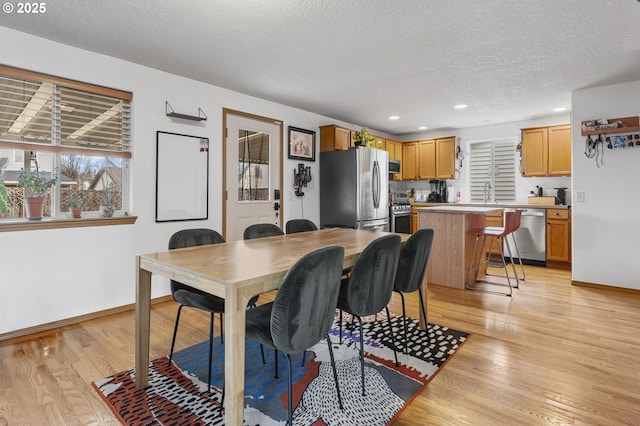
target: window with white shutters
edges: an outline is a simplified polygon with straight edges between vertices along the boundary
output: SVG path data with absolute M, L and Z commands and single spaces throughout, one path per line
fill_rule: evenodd
M 514 202 L 516 197 L 516 160 L 515 141 L 506 142 L 490 141 L 470 142 L 470 159 L 469 174 L 470 202 L 496 202 L 501 203 Z

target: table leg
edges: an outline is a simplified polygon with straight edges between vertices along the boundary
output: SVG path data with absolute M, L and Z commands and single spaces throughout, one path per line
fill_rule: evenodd
M 144 389 L 148 384 L 148 374 L 150 331 L 150 315 L 151 293 L 151 272 L 144 270 L 140 268 L 140 257 L 136 255 L 136 267 L 137 271 L 136 280 L 135 333 L 135 371 L 136 389 Z
M 245 332 L 246 310 L 248 299 L 232 286 L 228 286 L 225 293 L 225 366 L 225 425 L 243 425 L 244 399 L 245 344 Z

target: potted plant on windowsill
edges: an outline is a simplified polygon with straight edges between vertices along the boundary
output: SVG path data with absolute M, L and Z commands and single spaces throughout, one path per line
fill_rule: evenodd
M 73 218 L 81 218 L 81 214 L 82 210 L 86 205 L 87 203 L 87 199 L 83 198 L 81 202 L 79 203 L 72 199 L 70 202 L 69 212 L 70 212 Z
M 53 176 L 50 179 L 44 172 L 40 172 L 36 161 L 35 169 L 21 169 L 18 179 L 18 185 L 24 189 L 24 200 L 27 219 L 32 220 L 41 220 L 43 215 L 45 196 L 47 190 L 57 182 L 57 177 Z

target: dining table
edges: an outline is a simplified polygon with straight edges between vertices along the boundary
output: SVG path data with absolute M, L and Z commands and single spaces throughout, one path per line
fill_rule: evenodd
M 148 387 L 152 273 L 180 282 L 224 299 L 226 319 L 224 329 L 225 337 L 225 425 L 239 425 L 243 424 L 245 344 L 245 327 L 247 303 L 252 296 L 277 289 L 286 273 L 304 254 L 332 244 L 342 245 L 345 251 L 343 268 L 352 267 L 360 254 L 373 240 L 390 233 L 382 231 L 359 230 L 342 228 L 327 228 L 321 230 L 178 249 L 147 254 L 136 255 L 136 293 L 135 316 L 136 337 L 135 348 L 135 382 L 137 390 Z M 409 234 L 400 234 L 404 243 Z

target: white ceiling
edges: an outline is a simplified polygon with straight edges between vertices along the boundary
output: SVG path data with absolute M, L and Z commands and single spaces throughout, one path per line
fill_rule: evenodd
M 418 125 L 433 129 L 456 128 L 550 116 L 554 107 L 570 107 L 570 93 L 577 89 L 640 80 L 640 0 L 549 0 L 527 1 L 497 0 L 147 0 L 59 0 L 46 2 L 46 13 L 35 16 L 0 13 L 0 25 L 191 78 L 395 135 L 417 132 Z M 465 110 L 454 110 L 455 104 L 469 104 Z M 401 119 L 390 121 L 390 115 L 398 115 Z

